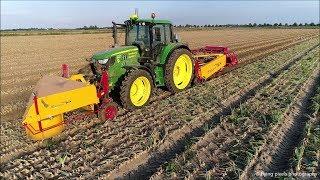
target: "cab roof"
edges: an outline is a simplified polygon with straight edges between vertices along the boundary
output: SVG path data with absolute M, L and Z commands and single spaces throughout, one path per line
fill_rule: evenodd
M 155 19 L 137 19 L 136 22 L 143 22 L 148 23 L 163 24 L 172 24 L 171 21 L 167 20 Z

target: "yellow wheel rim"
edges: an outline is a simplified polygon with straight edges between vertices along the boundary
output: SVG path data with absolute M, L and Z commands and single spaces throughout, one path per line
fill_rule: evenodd
M 175 86 L 179 89 L 183 89 L 187 87 L 191 79 L 192 75 L 192 61 L 190 57 L 186 54 L 182 54 L 177 60 L 174 66 L 173 71 L 173 79 Z
M 133 105 L 138 106 L 143 106 L 148 100 L 150 96 L 151 92 L 151 85 L 149 79 L 143 76 L 139 77 L 132 83 L 130 90 L 130 98 Z

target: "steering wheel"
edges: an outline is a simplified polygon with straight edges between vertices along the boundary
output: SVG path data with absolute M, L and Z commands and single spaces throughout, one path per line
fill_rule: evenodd
M 131 44 L 136 46 L 140 49 L 138 50 L 141 50 L 145 49 L 145 43 L 141 40 L 137 41 L 135 41 Z
M 164 43 L 160 41 L 156 41 L 152 43 L 152 48 L 155 53 L 156 54 L 160 54 L 157 52 L 161 51 L 161 46 L 165 45 L 164 44 Z

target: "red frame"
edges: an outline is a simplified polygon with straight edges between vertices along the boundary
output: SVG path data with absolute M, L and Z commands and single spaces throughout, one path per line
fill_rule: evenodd
M 218 54 L 222 54 L 226 55 L 227 65 L 225 66 L 233 66 L 239 63 L 238 62 L 237 54 L 233 52 L 232 53 L 228 47 L 220 46 L 208 45 L 204 47 L 191 50 L 191 53 L 194 55 L 203 55 Z M 198 58 L 196 58 L 195 61 L 195 73 L 198 81 L 202 82 L 204 80 L 201 75 L 201 68 L 200 62 Z
M 233 52 L 232 53 L 228 47 L 221 46 L 207 45 L 207 46 L 200 48 L 191 50 L 192 54 L 196 55 L 205 54 L 222 54 L 226 55 L 227 61 L 227 66 L 232 66 L 237 64 L 238 62 L 237 54 Z
M 62 77 L 67 78 L 71 77 L 70 76 L 70 72 L 69 74 L 70 70 L 69 72 L 69 66 L 66 64 L 62 64 Z

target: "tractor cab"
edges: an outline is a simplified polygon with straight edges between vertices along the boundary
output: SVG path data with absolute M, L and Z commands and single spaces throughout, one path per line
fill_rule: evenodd
M 176 41 L 173 35 L 172 27 L 172 23 L 167 20 L 161 20 L 155 19 L 155 14 L 153 13 L 150 19 L 139 19 L 137 15 L 132 15 L 129 20 L 128 20 L 123 24 L 119 24 L 113 23 L 113 35 L 115 42 L 115 46 L 118 46 L 117 33 L 117 27 L 120 26 L 125 28 L 125 46 L 135 46 L 139 49 L 140 57 L 140 61 L 143 62 L 151 61 L 157 58 L 157 55 L 161 54 L 161 51 L 165 45 L 176 42 Z

